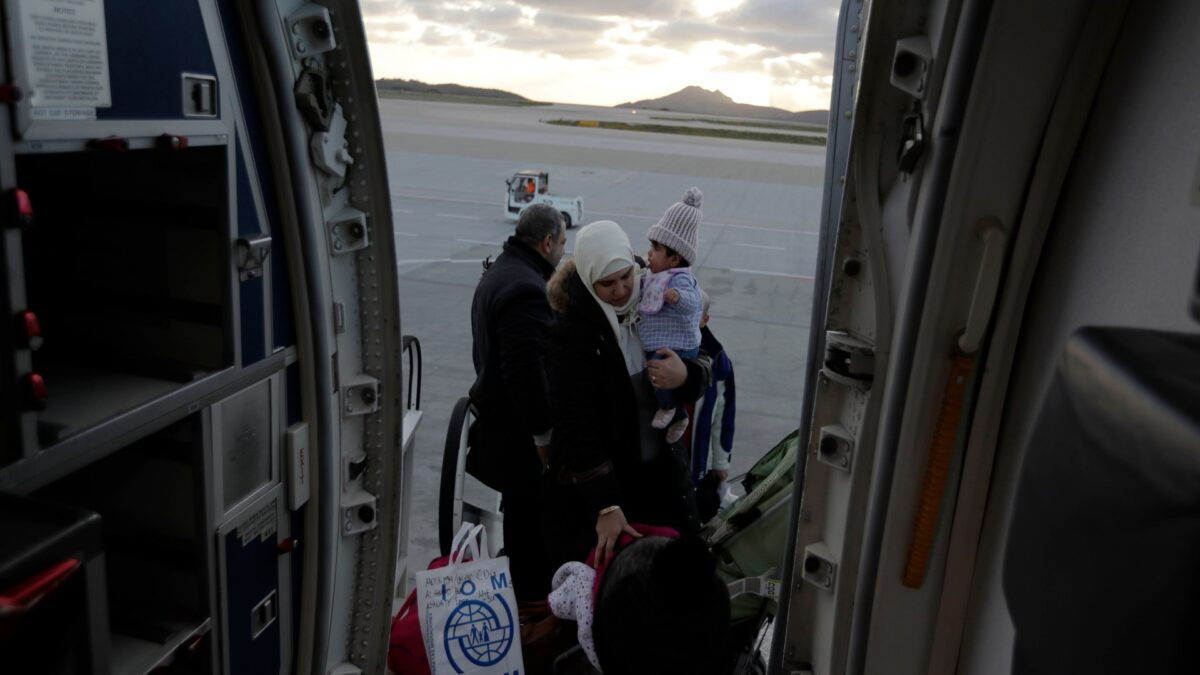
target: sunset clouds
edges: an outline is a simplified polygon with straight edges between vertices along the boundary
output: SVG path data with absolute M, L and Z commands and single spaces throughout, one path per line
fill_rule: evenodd
M 691 84 L 720 90 L 740 102 L 797 110 L 828 108 L 837 15 L 841 3 L 805 0 L 511 0 L 488 2 L 471 0 L 363 0 L 363 6 L 376 77 L 400 77 L 433 83 L 448 82 L 505 89 L 539 100 L 607 105 L 664 95 Z

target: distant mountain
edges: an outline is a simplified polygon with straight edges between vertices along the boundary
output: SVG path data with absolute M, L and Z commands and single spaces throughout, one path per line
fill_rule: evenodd
M 777 108 L 737 103 L 718 90 L 707 90 L 697 86 L 689 86 L 674 93 L 658 98 L 620 104 L 614 107 L 678 112 L 709 115 L 746 117 L 750 118 L 824 125 L 828 122 L 828 111 L 814 111 L 792 112 Z
M 393 79 L 378 79 L 375 84 L 380 92 L 398 93 L 397 94 L 411 93 L 503 99 L 501 100 L 533 103 L 533 101 L 514 93 L 501 90 L 473 87 L 455 84 L 428 84 L 415 80 Z

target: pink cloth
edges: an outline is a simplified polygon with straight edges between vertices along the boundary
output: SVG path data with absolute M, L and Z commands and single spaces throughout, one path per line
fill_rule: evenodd
M 661 310 L 665 301 L 665 295 L 672 277 L 681 272 L 687 268 L 672 268 L 656 273 L 647 271 L 642 277 L 642 294 L 639 309 L 642 314 L 655 314 Z
M 577 625 L 577 639 L 587 658 L 597 670 L 601 670 L 595 648 L 592 627 L 594 608 L 594 599 L 592 595 L 592 588 L 596 575 L 595 569 L 581 562 L 573 561 L 564 564 L 556 572 L 552 580 L 552 590 L 548 598 L 549 605 L 554 616 L 566 620 L 575 621 Z

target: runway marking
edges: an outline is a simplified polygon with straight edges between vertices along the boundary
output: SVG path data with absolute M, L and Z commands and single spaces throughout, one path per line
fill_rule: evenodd
M 396 236 L 415 237 L 419 237 L 422 235 L 415 233 L 400 231 L 395 231 Z
M 455 239 L 456 242 L 478 244 L 497 246 L 502 245 L 502 242 L 489 241 L 470 239 L 463 239 Z
M 761 226 L 744 225 L 706 221 L 704 224 L 711 226 L 747 230 L 773 232 L 787 234 L 817 236 L 820 232 L 794 230 Z M 630 214 L 614 212 L 594 211 L 595 214 L 605 216 L 620 218 L 630 218 L 657 221 L 661 216 L 648 216 L 637 214 Z
M 791 230 L 761 226 L 740 225 L 732 224 L 710 223 L 715 226 L 722 226 L 734 229 L 739 229 L 761 231 L 773 232 L 798 235 L 813 236 L 819 236 L 820 233 L 815 231 Z
M 493 205 L 495 202 L 476 199 L 469 199 L 431 196 L 418 193 L 399 193 L 393 192 L 390 196 L 398 198 L 421 199 L 458 203 L 489 205 Z
M 436 259 L 409 259 L 397 261 L 397 265 L 412 264 L 422 264 L 443 263 L 464 264 L 468 263 L 477 264 L 481 261 L 472 259 L 465 260 L 444 258 L 440 258 Z
M 455 214 L 436 213 L 434 217 L 443 218 L 447 218 L 469 220 L 481 220 L 482 218 L 478 216 L 461 215 Z
M 394 213 L 410 214 L 414 212 L 413 211 L 409 209 L 405 209 L 393 208 L 392 211 Z
M 818 231 L 795 230 L 762 226 L 709 222 L 708 225 L 738 229 L 774 232 L 797 235 L 812 236 L 820 236 Z M 473 199 L 442 197 L 419 194 L 391 193 L 391 197 L 413 199 L 493 206 L 497 202 Z M 599 216 L 604 216 L 658 221 L 660 216 L 623 213 L 619 212 L 588 211 Z M 462 218 L 465 216 L 448 216 Z M 474 219 L 483 219 L 478 217 Z
M 732 244 L 736 246 L 754 248 L 758 249 L 773 250 L 784 251 L 788 250 L 784 247 L 767 245 L 762 245 L 743 243 L 736 243 L 736 242 Z
M 816 280 L 814 276 L 808 275 L 800 275 L 785 273 L 746 269 L 742 268 L 730 268 L 726 271 L 737 273 L 772 276 L 810 281 Z M 714 269 L 723 269 L 721 268 L 711 268 Z

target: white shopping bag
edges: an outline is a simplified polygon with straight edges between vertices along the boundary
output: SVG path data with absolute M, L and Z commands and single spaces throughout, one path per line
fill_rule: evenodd
M 489 558 L 484 526 L 464 523 L 452 543 L 449 566 L 416 572 L 416 590 L 420 624 L 433 675 L 473 673 L 492 675 L 516 675 L 523 671 L 519 620 L 507 557 Z

